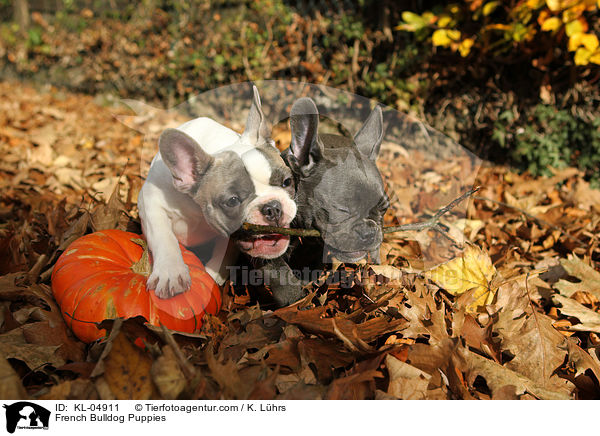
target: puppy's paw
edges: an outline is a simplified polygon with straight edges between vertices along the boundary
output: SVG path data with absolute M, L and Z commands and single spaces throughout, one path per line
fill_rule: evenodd
M 273 299 L 277 307 L 283 307 L 287 306 L 296 302 L 305 296 L 305 293 L 300 285 L 293 285 L 290 284 L 286 285 L 271 286 L 273 294 Z
M 212 267 L 208 263 L 205 267 L 206 272 L 208 273 L 219 286 L 223 286 L 228 277 L 223 273 L 219 271 L 220 270 Z
M 188 267 L 182 262 L 178 265 L 172 265 L 161 267 L 154 267 L 152 272 L 147 281 L 147 290 L 154 290 L 155 294 L 160 298 L 166 299 L 187 291 L 191 288 L 191 278 Z

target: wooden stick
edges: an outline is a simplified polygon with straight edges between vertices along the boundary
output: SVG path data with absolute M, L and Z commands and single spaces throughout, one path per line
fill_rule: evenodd
M 320 231 L 313 229 L 304 229 L 288 228 L 284 228 L 273 226 L 267 226 L 255 224 L 247 223 L 243 223 L 242 230 L 248 232 L 258 234 L 269 234 L 273 233 L 278 234 L 293 236 L 308 237 L 320 237 Z
M 462 201 L 480 189 L 480 187 L 476 187 L 464 193 L 459 197 L 441 209 L 437 211 L 433 217 L 424 222 L 410 223 L 397 226 L 392 226 L 384 227 L 383 232 L 385 234 L 399 232 L 429 229 L 430 228 L 439 232 L 443 233 L 443 230 L 438 221 L 444 214 L 451 210 Z M 255 234 L 277 234 L 302 237 L 321 237 L 320 232 L 315 229 L 284 228 L 273 226 L 266 226 L 248 223 L 243 223 L 242 227 L 242 231 Z

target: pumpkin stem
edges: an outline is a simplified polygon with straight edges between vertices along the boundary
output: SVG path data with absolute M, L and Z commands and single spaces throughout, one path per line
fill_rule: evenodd
M 149 276 L 152 270 L 149 257 L 149 250 L 147 244 L 145 240 L 140 238 L 135 238 L 130 240 L 143 248 L 143 252 L 141 258 L 137 262 L 132 265 L 131 270 L 135 273 L 140 274 L 145 276 Z

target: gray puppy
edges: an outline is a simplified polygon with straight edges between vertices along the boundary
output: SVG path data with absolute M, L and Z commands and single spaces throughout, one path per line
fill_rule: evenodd
M 292 137 L 290 147 L 281 154 L 292 171 L 296 185 L 296 200 L 298 211 L 292 226 L 302 228 L 312 228 L 320 230 L 322 241 L 306 241 L 289 256 L 287 263 L 280 259 L 271 263 L 270 267 L 263 269 L 273 291 L 273 297 L 277 305 L 287 305 L 302 297 L 301 282 L 296 279 L 288 265 L 297 266 L 318 265 L 309 258 L 322 253 L 321 262 L 327 262 L 334 258 L 341 262 L 354 263 L 368 257 L 376 264 L 380 261 L 379 249 L 383 238 L 383 216 L 389 206 L 389 199 L 384 189 L 384 184 L 375 162 L 379 152 L 384 133 L 381 107 L 376 107 L 352 139 L 339 135 L 318 133 L 319 115 L 316 105 L 310 98 L 301 98 L 294 103 L 290 115 L 290 121 Z

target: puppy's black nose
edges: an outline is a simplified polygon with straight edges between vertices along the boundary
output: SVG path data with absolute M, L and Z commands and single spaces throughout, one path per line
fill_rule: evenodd
M 262 206 L 261 212 L 266 219 L 271 222 L 276 223 L 281 218 L 282 212 L 282 207 L 280 202 L 276 200 L 272 200 Z
M 375 238 L 377 231 L 377 225 L 374 223 L 365 222 L 360 226 L 356 229 L 356 231 L 361 241 L 367 242 L 371 242 Z

